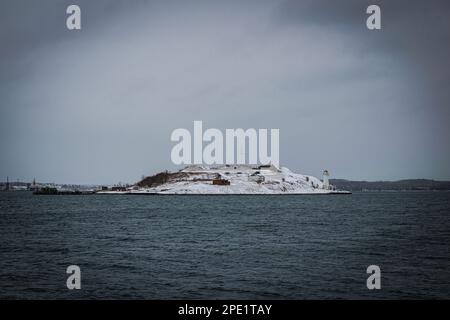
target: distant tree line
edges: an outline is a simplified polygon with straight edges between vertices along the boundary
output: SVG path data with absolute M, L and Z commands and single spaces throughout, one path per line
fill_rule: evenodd
M 330 179 L 330 183 L 334 185 L 339 189 L 343 190 L 356 191 L 362 191 L 366 190 L 371 191 L 407 191 L 430 190 L 450 190 L 450 181 L 440 181 L 425 179 L 413 179 L 394 181 L 354 181 L 342 179 Z

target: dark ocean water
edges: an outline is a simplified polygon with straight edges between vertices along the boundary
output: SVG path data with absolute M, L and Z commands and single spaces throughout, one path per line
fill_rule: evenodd
M 18 192 L 3 193 L 0 198 L 0 298 L 64 299 L 69 298 L 142 298 L 155 299 L 178 298 L 232 299 L 377 298 L 450 298 L 450 192 L 358 193 L 346 196 L 41 196 Z M 68 290 L 66 286 L 66 267 L 73 264 L 81 267 L 82 290 Z M 366 267 L 373 264 L 381 267 L 381 290 L 368 290 L 366 286 Z

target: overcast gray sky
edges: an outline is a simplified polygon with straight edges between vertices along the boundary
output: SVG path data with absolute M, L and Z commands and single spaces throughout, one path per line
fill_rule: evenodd
M 448 144 L 450 115 L 450 1 L 281 1 L 145 1 L 99 0 L 93 1 L 1 0 L 0 8 L 0 180 L 12 179 L 75 183 L 101 183 L 134 182 L 143 175 L 176 168 L 170 161 L 170 134 L 176 127 L 192 130 L 193 120 L 202 120 L 205 128 L 280 128 L 280 163 L 294 171 L 319 176 L 324 168 L 330 169 L 332 177 L 371 180 L 413 178 L 450 179 L 450 148 Z M 366 9 L 369 4 L 379 4 L 382 11 L 382 31 L 370 31 L 365 27 Z M 82 31 L 66 30 L 66 7 L 70 4 L 79 4 L 82 12 Z

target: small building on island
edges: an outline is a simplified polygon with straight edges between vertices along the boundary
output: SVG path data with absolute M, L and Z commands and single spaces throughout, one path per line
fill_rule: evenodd
M 230 185 L 230 181 L 226 179 L 218 178 L 220 179 L 213 179 L 212 181 L 213 185 Z

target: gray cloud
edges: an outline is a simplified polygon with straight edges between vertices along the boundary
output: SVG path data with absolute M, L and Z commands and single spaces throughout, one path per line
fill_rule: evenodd
M 192 120 L 204 120 L 204 126 L 222 128 L 281 128 L 281 164 L 297 171 L 318 175 L 326 167 L 336 176 L 357 179 L 393 179 L 413 177 L 450 178 L 448 137 L 449 133 L 449 105 L 447 57 L 449 53 L 449 5 L 444 1 L 427 2 L 395 1 L 381 2 L 383 30 L 369 32 L 365 27 L 367 2 L 361 1 L 198 1 L 162 2 L 78 1 L 82 9 L 83 27 L 79 33 L 65 30 L 65 8 L 70 2 L 40 1 L 40 8 L 31 2 L 4 1 L 1 5 L 0 94 L 1 137 L 0 174 L 29 180 L 34 176 L 41 180 L 88 183 L 106 183 L 137 180 L 141 175 L 173 167 L 170 162 L 170 132 L 179 127 L 192 128 Z

